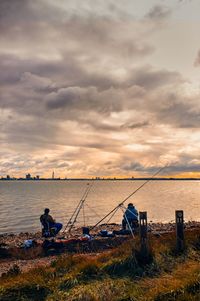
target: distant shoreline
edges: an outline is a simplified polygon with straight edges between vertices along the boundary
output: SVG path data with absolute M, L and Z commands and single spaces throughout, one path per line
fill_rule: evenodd
M 156 178 L 152 178 L 147 177 L 143 178 L 63 178 L 54 178 L 56 179 L 48 178 L 43 178 L 39 179 L 33 178 L 29 179 L 21 178 L 9 178 L 11 179 L 4 178 L 0 178 L 0 181 L 42 181 L 139 181 L 143 180 L 148 181 L 148 180 L 155 181 L 200 181 L 200 178 L 172 178 L 174 177 L 166 178 L 160 178 L 162 177 Z

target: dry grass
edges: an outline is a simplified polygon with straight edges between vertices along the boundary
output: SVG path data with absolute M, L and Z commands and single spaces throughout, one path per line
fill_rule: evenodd
M 103 254 L 91 255 L 65 255 L 61 256 L 47 268 L 39 268 L 23 274 L 11 275 L 0 279 L 0 300 L 4 301 L 33 300 L 40 300 L 57 301 L 61 300 L 78 301 L 133 301 L 137 300 L 148 301 L 152 300 L 156 301 L 175 300 L 181 301 L 185 300 L 190 301 L 195 301 L 199 300 L 200 288 L 200 235 L 199 230 L 186 232 L 186 249 L 184 253 L 178 255 L 175 251 L 175 237 L 171 234 L 167 234 L 160 237 L 150 236 L 150 251 L 151 255 L 149 261 L 142 261 L 140 255 L 138 238 L 134 242 L 131 240 L 111 251 L 107 251 Z
M 180 265 L 171 273 L 165 273 L 159 277 L 153 278 L 149 278 L 145 279 L 140 282 L 140 286 L 146 291 L 146 295 L 145 300 L 165 300 L 164 296 L 170 293 L 172 296 L 175 295 L 187 293 L 187 288 L 194 286 L 199 283 L 199 290 L 200 288 L 200 262 L 192 261 L 188 260 Z

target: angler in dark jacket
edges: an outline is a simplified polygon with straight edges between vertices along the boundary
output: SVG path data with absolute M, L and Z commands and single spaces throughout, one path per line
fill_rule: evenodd
M 138 226 L 138 212 L 134 205 L 131 203 L 129 203 L 127 208 L 123 216 L 122 224 L 122 228 L 125 230 L 128 224 L 128 227 L 130 224 L 131 228 L 134 228 Z
M 44 211 L 44 215 L 43 213 L 40 217 L 40 221 L 44 228 L 44 232 L 48 232 L 50 233 L 45 235 L 50 236 L 52 236 L 52 233 L 55 236 L 61 230 L 63 225 L 60 223 L 56 223 L 56 222 L 50 214 L 49 215 L 50 209 L 46 208 Z

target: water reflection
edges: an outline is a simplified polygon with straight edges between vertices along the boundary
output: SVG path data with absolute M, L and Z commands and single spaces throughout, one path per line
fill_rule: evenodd
M 65 224 L 82 196 L 87 186 L 87 182 L 83 181 L 26 181 L 16 181 L 10 182 L 0 182 L 0 233 L 10 232 L 35 231 L 40 229 L 39 217 L 45 207 L 49 207 L 53 216 L 59 221 Z M 141 211 L 148 211 L 148 220 L 159 221 L 165 222 L 174 220 L 174 211 L 182 208 L 185 212 L 185 220 L 200 220 L 200 185 L 199 181 L 153 181 L 148 184 L 129 200 Z M 142 181 L 95 181 L 88 196 L 87 201 L 88 206 L 85 206 L 85 213 L 87 217 L 87 224 L 94 224 L 102 217 L 131 193 L 135 189 L 141 185 Z M 122 212 L 119 210 L 112 220 L 114 222 L 121 222 Z M 82 213 L 77 224 L 82 225 L 83 221 Z

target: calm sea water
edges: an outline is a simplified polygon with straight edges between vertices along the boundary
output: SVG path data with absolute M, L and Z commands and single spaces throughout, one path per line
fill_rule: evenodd
M 59 222 L 66 224 L 74 209 L 80 200 L 89 182 L 82 181 L 0 181 L 0 233 L 14 233 L 30 231 L 32 232 L 41 229 L 39 219 L 45 207 L 50 208 L 52 216 Z M 151 181 L 133 196 L 128 202 L 133 202 L 139 211 L 147 211 L 149 220 L 156 222 L 165 222 L 174 221 L 174 210 L 183 209 L 185 213 L 185 220 L 196 220 L 200 221 L 200 181 Z M 144 182 L 141 181 L 94 181 L 86 201 L 85 210 L 86 221 L 87 225 L 93 225 L 102 217 L 128 196 L 132 192 Z M 119 210 L 110 222 L 120 222 L 123 214 L 121 210 Z M 80 214 L 77 225 L 84 225 L 83 214 Z

